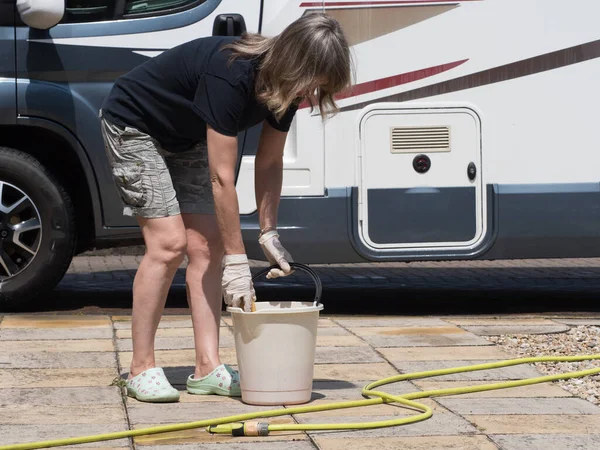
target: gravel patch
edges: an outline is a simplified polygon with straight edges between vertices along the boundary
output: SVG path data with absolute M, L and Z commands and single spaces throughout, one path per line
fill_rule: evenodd
M 571 356 L 591 354 L 600 354 L 600 326 L 577 326 L 564 333 L 540 334 L 531 335 L 521 334 L 516 334 L 496 336 L 485 336 L 486 339 L 519 358 L 526 357 L 551 356 Z M 600 405 L 600 374 L 555 382 L 570 393 L 596 405 Z M 596 368 L 600 368 L 600 360 L 593 361 L 546 363 L 537 363 L 533 364 L 539 371 L 547 375 L 585 370 Z

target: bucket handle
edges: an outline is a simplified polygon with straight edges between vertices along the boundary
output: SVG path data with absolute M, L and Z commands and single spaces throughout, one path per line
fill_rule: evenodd
M 291 262 L 289 263 L 292 268 L 301 270 L 309 274 L 314 282 L 316 287 L 314 302 L 314 306 L 318 305 L 321 299 L 322 293 L 322 285 L 321 281 L 316 272 L 309 267 L 305 265 L 298 263 Z M 259 277 L 267 273 L 274 268 L 281 268 L 277 265 L 273 265 L 263 269 L 256 273 L 252 278 L 253 282 Z

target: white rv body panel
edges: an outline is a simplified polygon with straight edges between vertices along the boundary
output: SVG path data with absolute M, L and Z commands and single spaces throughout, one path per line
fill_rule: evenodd
M 281 195 L 290 197 L 307 196 L 323 196 L 325 191 L 325 164 L 324 127 L 319 115 L 311 113 L 306 108 L 298 111 L 289 133 L 284 150 L 284 169 Z M 262 28 L 262 35 L 271 36 L 279 34 L 284 28 L 303 14 L 306 9 L 299 7 L 303 2 L 298 0 L 288 1 L 266 0 L 264 6 L 264 12 Z M 256 211 L 256 202 L 254 192 L 254 156 L 244 156 L 241 161 L 237 185 L 238 200 L 241 214 L 250 214 Z
M 465 63 L 449 71 L 399 86 L 339 101 L 341 107 L 360 102 L 376 102 L 378 98 L 430 85 L 598 39 L 595 14 L 582 14 L 583 3 L 593 6 L 600 12 L 600 5 L 592 0 L 580 3 L 578 8 L 565 8 L 562 1 L 536 1 L 487 0 L 479 2 L 465 2 L 458 8 L 401 30 L 355 46 L 358 83 L 466 59 Z M 573 182 L 598 178 L 591 163 L 582 173 L 562 171 L 562 156 L 566 153 L 556 144 L 568 142 L 583 152 L 590 137 L 584 132 L 590 128 L 577 125 L 595 121 L 589 109 L 582 107 L 581 99 L 600 99 L 600 84 L 596 83 L 600 61 L 592 60 L 585 62 L 508 81 L 418 100 L 421 106 L 425 102 L 435 107 L 441 104 L 475 105 L 485 118 L 483 138 L 487 163 L 484 169 L 488 182 Z M 330 120 L 326 128 L 326 165 L 326 187 L 355 186 L 354 165 L 357 160 L 348 157 L 348 149 L 357 145 L 356 136 L 345 131 L 355 127 L 357 111 L 350 111 Z M 543 171 L 528 171 L 528 165 L 514 165 L 507 156 L 513 152 L 539 166 L 541 157 L 558 158 L 555 166 Z M 581 129 L 580 133 L 549 133 L 548 130 L 567 129 L 570 125 Z
M 597 184 L 599 179 L 600 153 L 593 137 L 595 116 L 589 106 L 600 100 L 600 60 L 580 58 L 587 50 L 577 47 L 600 39 L 594 19 L 600 12 L 600 4 L 591 0 L 578 3 L 577 8 L 567 7 L 560 1 L 481 0 L 457 2 L 325 2 L 325 9 L 346 27 L 356 62 L 356 84 L 351 95 L 338 101 L 343 112 L 325 123 L 325 189 L 329 191 L 357 186 L 355 236 L 363 246 L 379 255 L 413 253 L 428 255 L 432 249 L 450 254 L 460 248 L 474 251 L 495 232 L 486 186 L 514 186 L 527 193 L 576 192 L 572 184 Z M 426 175 L 415 172 L 409 163 L 409 154 L 392 154 L 389 129 L 419 123 L 422 127 L 443 125 L 437 114 L 440 108 L 472 110 L 477 117 L 478 129 L 467 136 L 452 134 L 452 150 L 446 154 L 425 153 L 431 157 L 432 167 Z M 479 158 L 474 158 L 477 174 L 474 182 L 467 178 L 467 162 L 462 156 L 467 142 L 477 142 L 480 148 Z M 429 187 L 442 196 L 431 203 L 432 214 L 427 205 L 436 195 L 410 201 L 408 195 Z M 377 125 L 367 125 L 378 106 L 387 119 Z M 467 187 L 471 182 L 477 187 L 473 194 L 452 193 L 452 188 Z M 450 222 L 462 222 L 453 231 L 443 230 Z M 375 242 L 369 231 L 376 229 L 381 241 Z M 423 206 L 411 210 L 413 202 L 422 202 Z M 387 228 L 399 228 L 396 238 Z M 445 235 L 461 240 L 446 240 Z M 418 157 L 418 147 L 411 156 Z M 452 207 L 459 217 L 452 217 Z

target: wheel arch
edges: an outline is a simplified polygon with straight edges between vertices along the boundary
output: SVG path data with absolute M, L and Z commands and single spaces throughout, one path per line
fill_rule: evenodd
M 98 192 L 98 183 L 90 161 L 83 147 L 74 135 L 65 128 L 55 122 L 45 119 L 29 117 L 19 117 L 16 125 L 0 126 L 0 145 L 16 149 L 33 156 L 53 174 L 68 192 L 74 205 L 76 229 L 78 234 L 76 254 L 94 247 L 98 229 L 102 228 L 102 219 L 101 204 Z

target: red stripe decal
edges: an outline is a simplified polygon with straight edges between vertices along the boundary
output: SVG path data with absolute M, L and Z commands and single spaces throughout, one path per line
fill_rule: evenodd
M 409 83 L 439 74 L 452 69 L 468 61 L 468 59 L 458 61 L 449 63 L 419 70 L 358 84 L 353 86 L 348 93 L 336 96 L 336 100 L 352 97 L 390 88 Z M 300 104 L 299 109 L 311 106 L 305 101 Z
M 383 0 L 379 1 L 356 1 L 334 2 L 304 2 L 300 4 L 300 7 L 332 7 L 355 6 L 371 6 L 394 5 L 428 3 L 457 3 L 471 1 L 481 1 L 479 0 L 399 0 L 395 1 L 387 0 Z

